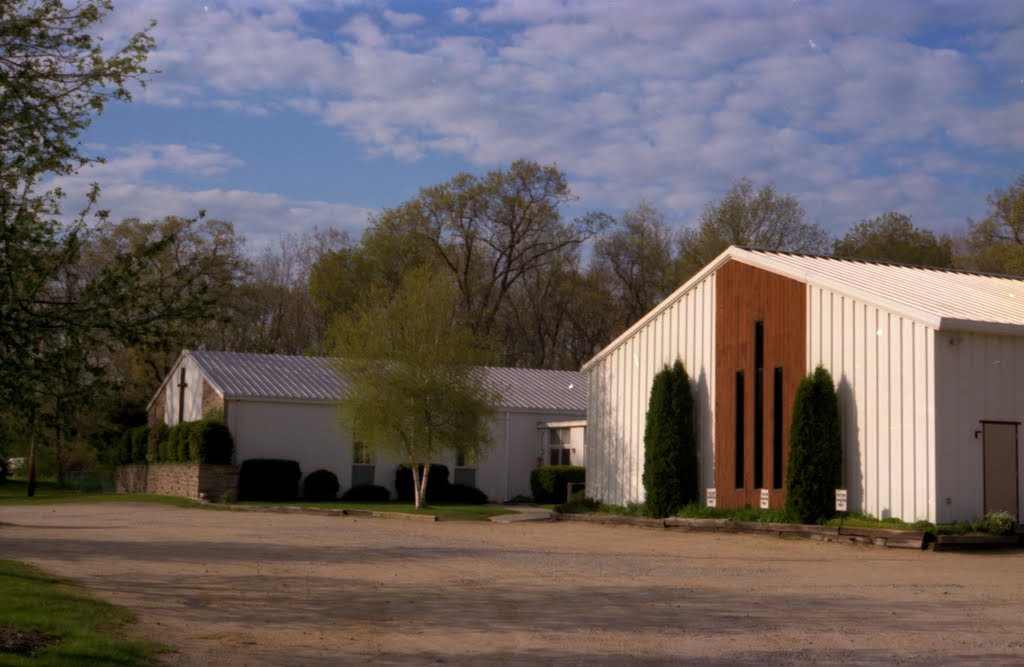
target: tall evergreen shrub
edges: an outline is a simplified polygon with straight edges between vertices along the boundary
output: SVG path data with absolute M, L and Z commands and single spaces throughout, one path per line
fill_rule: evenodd
M 842 448 L 838 401 L 832 377 L 822 366 L 818 366 L 813 373 L 800 382 L 794 402 L 786 484 L 786 509 L 792 518 L 803 523 L 814 523 L 834 515 L 834 491 L 842 482 Z
M 698 500 L 698 467 L 693 396 L 688 375 L 682 362 L 677 360 L 672 367 L 666 366 L 654 377 L 644 433 L 645 461 L 643 480 L 646 493 L 646 508 L 649 515 L 657 517 L 672 516 L 687 503 Z

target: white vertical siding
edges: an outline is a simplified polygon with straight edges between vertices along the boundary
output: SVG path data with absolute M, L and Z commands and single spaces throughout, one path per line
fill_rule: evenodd
M 844 449 L 844 483 L 849 488 L 851 508 L 883 518 L 896 517 L 911 521 L 921 519 L 936 520 L 934 451 L 935 435 L 932 389 L 933 359 L 931 352 L 932 329 L 916 321 L 818 286 L 808 285 L 808 370 L 822 364 L 833 375 L 839 397 Z
M 980 430 L 982 421 L 1024 422 L 1024 338 L 954 332 L 942 332 L 935 337 L 935 398 L 937 409 L 938 520 L 944 522 L 969 520 L 980 517 L 984 513 L 983 463 L 982 438 L 974 433 Z M 1018 431 L 1018 462 L 1024 461 L 1024 427 Z M 1024 477 L 1018 469 L 1018 498 L 1024 498 Z
M 655 374 L 664 366 L 682 360 L 690 377 L 694 393 L 699 442 L 700 488 L 713 485 L 713 375 L 715 298 L 713 273 L 677 297 L 642 327 L 622 341 L 589 369 L 589 395 L 587 437 L 587 494 L 608 503 L 622 504 L 643 501 L 643 435 L 650 388 Z

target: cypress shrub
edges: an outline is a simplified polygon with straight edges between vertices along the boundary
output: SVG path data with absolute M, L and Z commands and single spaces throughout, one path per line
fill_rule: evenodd
M 328 501 L 336 499 L 340 488 L 337 476 L 331 471 L 324 469 L 319 469 L 306 476 L 303 482 L 303 498 L 310 501 Z
M 585 468 L 581 466 L 573 466 L 559 465 L 538 467 L 531 471 L 530 482 L 534 502 L 541 503 L 558 503 L 566 501 L 567 488 L 569 483 L 579 484 L 585 482 Z
M 222 422 L 211 421 L 203 420 L 186 424 L 188 437 L 189 461 L 201 464 L 230 464 L 233 453 L 233 440 L 229 430 Z
M 671 368 L 666 366 L 655 376 L 652 386 L 644 433 L 645 461 L 643 479 L 646 495 L 646 508 L 649 515 L 656 517 L 673 516 L 685 505 L 698 500 L 698 467 L 693 398 L 688 375 L 682 362 L 677 360 Z
M 147 461 L 150 463 L 157 463 L 165 460 L 166 450 L 166 443 L 169 433 L 169 428 L 164 421 L 158 421 L 150 427 L 147 444 Z
M 132 442 L 131 429 L 127 429 L 120 434 L 117 443 L 117 452 L 116 461 L 118 465 L 128 465 L 132 463 Z
M 179 432 L 179 436 L 176 443 L 176 450 L 174 453 L 174 459 L 176 462 L 187 463 L 189 459 L 190 431 L 191 426 L 189 422 L 185 422 L 176 426 Z
M 149 426 L 143 425 L 128 430 L 127 433 L 130 434 L 130 462 L 134 464 L 145 464 L 147 461 Z
M 428 502 L 446 499 L 449 483 L 449 470 L 446 466 L 439 464 L 430 464 L 426 496 Z M 413 478 L 411 468 L 403 464 L 396 469 L 395 480 L 396 493 L 399 501 L 410 502 L 414 500 Z M 423 469 L 421 465 L 421 474 Z
M 341 501 L 354 502 L 386 502 L 390 500 L 390 493 L 388 489 L 382 486 L 365 484 L 353 487 L 347 490 L 341 497 Z
M 161 446 L 161 461 L 169 463 L 176 461 L 177 443 L 180 434 L 180 430 L 177 426 L 169 427 L 167 441 Z
M 257 500 L 278 502 L 294 500 L 298 494 L 298 488 L 301 472 L 298 462 L 293 460 L 273 459 L 248 459 L 242 463 L 239 473 L 238 500 Z
M 786 488 L 786 511 L 793 519 L 803 523 L 814 523 L 834 515 L 834 490 L 841 485 L 842 471 L 842 448 L 838 401 L 831 374 L 819 365 L 813 373 L 800 382 L 794 402 L 790 439 Z

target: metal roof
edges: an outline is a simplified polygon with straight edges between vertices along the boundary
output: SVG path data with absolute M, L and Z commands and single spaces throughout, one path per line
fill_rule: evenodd
M 694 286 L 712 274 L 727 261 L 736 260 L 812 285 L 816 285 L 916 320 L 936 329 L 1024 336 L 1024 278 L 825 256 L 762 250 L 731 246 L 706 266 L 586 363 L 582 370 L 587 371 Z
M 337 400 L 346 389 L 329 358 L 211 351 L 185 351 L 184 355 L 191 357 L 217 391 L 226 399 L 275 400 L 306 402 L 327 402 Z M 501 409 L 530 410 L 585 413 L 587 402 L 587 377 L 580 372 L 514 368 L 482 367 L 488 386 L 502 395 Z
M 783 275 L 850 295 L 919 320 L 938 329 L 997 330 L 1001 324 L 1008 334 L 1018 327 L 1024 327 L 1024 278 L 879 262 L 738 248 L 731 255 L 736 259 L 758 265 Z

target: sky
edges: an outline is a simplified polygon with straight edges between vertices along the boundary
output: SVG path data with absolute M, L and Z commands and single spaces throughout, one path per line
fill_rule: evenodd
M 60 181 L 72 201 L 94 180 L 103 187 L 102 205 L 115 218 L 196 214 L 230 220 L 256 249 L 283 235 L 336 226 L 358 238 L 372 212 L 396 205 L 463 171 L 481 174 L 523 158 L 562 168 L 577 199 L 564 210 L 567 217 L 600 210 L 616 215 L 644 200 L 661 210 L 673 225 L 693 226 L 705 205 L 742 176 L 798 197 L 811 221 L 840 236 L 854 223 L 893 210 L 911 215 L 916 226 L 951 233 L 987 213 L 986 196 L 1024 175 L 1024 2 L 1017 0 L 972 1 L 636 0 L 502 0 L 479 2 L 363 2 L 354 0 L 117 0 L 101 30 L 112 46 L 156 19 L 150 79 L 129 104 L 111 104 L 82 137 L 84 147 L 108 161 Z

